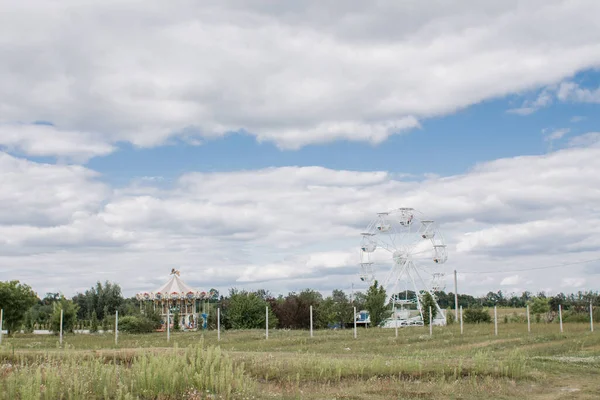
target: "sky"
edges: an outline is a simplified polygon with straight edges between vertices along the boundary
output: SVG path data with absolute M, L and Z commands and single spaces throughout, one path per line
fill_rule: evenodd
M 446 290 L 453 291 L 452 270 L 458 270 L 459 292 L 481 295 L 491 291 L 564 293 L 600 289 L 600 35 L 600 2 L 594 0 L 468 1 L 437 1 L 426 5 L 418 0 L 363 2 L 235 0 L 203 1 L 30 1 L 0 0 L 0 211 L 0 279 L 26 282 L 40 295 L 58 291 L 70 296 L 104 280 L 120 283 L 125 296 L 156 289 L 168 279 L 172 267 L 180 270 L 183 281 L 199 289 L 264 288 L 277 295 L 312 287 L 326 294 L 334 289 L 365 290 L 359 278 L 360 234 L 379 212 L 410 206 L 437 222 L 447 244 L 448 262 L 437 268 L 446 274 Z M 376 276 L 383 279 L 390 266 L 378 265 Z

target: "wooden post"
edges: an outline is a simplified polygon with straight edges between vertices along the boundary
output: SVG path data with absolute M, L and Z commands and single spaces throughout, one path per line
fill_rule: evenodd
M 530 317 L 529 304 L 527 304 L 526 309 L 527 317 L 528 333 L 532 332 L 531 331 Z
M 353 315 L 354 321 L 354 329 L 353 327 L 354 332 L 354 336 L 355 340 L 357 337 L 357 333 L 356 316 L 356 307 L 353 307 L 354 313 L 354 317 Z
M 562 307 L 559 303 L 559 316 L 560 330 L 561 334 L 563 332 L 563 328 L 562 315 Z
M 60 322 L 60 327 L 59 332 L 60 330 L 59 341 L 60 345 L 62 346 L 63 336 L 63 310 L 61 307 Z
M 310 309 L 310 336 L 312 339 L 313 335 L 313 308 L 311 304 Z
M 167 304 L 167 319 L 166 323 L 167 327 L 167 342 L 171 341 L 170 340 L 170 311 Z
M 118 345 L 118 310 L 116 310 L 115 319 L 115 345 Z
M 269 332 L 268 327 L 268 306 L 266 306 L 266 339 L 268 339 Z
M 455 318 L 457 321 L 459 316 L 458 314 L 459 310 L 458 309 L 458 301 L 457 282 L 457 273 L 455 269 L 454 272 L 454 282 L 455 300 Z
M 3 309 L 0 309 L 0 345 L 2 344 L 3 326 Z
M 219 342 L 220 340 L 220 308 L 218 308 L 217 311 L 217 338 Z
M 429 310 L 429 324 L 430 336 L 432 336 L 432 308 L 430 305 Z
M 494 322 L 495 334 L 497 337 L 498 333 L 497 316 L 497 308 L 498 307 L 494 306 Z
M 463 309 L 461 305 L 460 307 L 460 328 L 461 336 L 463 333 Z
M 593 308 L 592 301 L 590 301 L 590 329 L 592 333 L 594 331 L 593 322 Z M 0 331 L 1 329 L 1 319 L 0 321 Z M 1 340 L 0 338 L 0 342 L 1 344 Z

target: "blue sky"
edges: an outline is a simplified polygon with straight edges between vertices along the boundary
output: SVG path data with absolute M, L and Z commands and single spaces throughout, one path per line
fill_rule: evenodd
M 363 171 L 384 171 L 421 176 L 425 174 L 451 175 L 463 173 L 477 163 L 501 158 L 525 155 L 540 155 L 564 146 L 569 137 L 599 129 L 600 117 L 597 104 L 557 102 L 526 117 L 506 112 L 521 104 L 526 98 L 536 98 L 541 90 L 532 90 L 521 94 L 515 94 L 473 105 L 452 114 L 424 120 L 421 127 L 399 135 L 395 135 L 378 144 L 342 140 L 326 144 L 310 145 L 297 150 L 283 150 L 269 142 L 260 143 L 252 136 L 242 133 L 231 133 L 222 138 L 208 139 L 200 145 L 191 145 L 176 139 L 171 144 L 153 148 L 141 148 L 128 144 L 120 144 L 117 152 L 90 160 L 87 166 L 104 174 L 107 181 L 120 185 L 126 184 L 133 179 L 143 177 L 159 177 L 170 180 L 188 171 L 212 172 L 287 166 L 322 166 L 327 168 Z M 581 83 L 581 87 L 592 89 L 600 87 L 600 73 L 590 70 L 576 75 L 572 81 Z M 570 129 L 564 138 L 549 142 L 546 136 L 561 129 Z
M 555 0 L 539 3 L 441 2 L 435 7 L 398 1 L 326 3 L 309 0 L 274 7 L 247 2 L 209 2 L 202 9 L 182 0 L 140 8 L 135 0 L 112 3 L 92 0 L 72 19 L 73 7 L 68 1 L 34 2 L 27 9 L 9 1 L 0 17 L 0 187 L 0 280 L 17 279 L 30 283 L 38 292 L 61 291 L 70 295 L 106 278 L 121 284 L 127 295 L 161 286 L 172 267 L 180 269 L 184 280 L 199 288 L 266 288 L 278 294 L 310 287 L 324 291 L 361 284 L 358 275 L 360 233 L 378 212 L 409 206 L 440 222 L 449 251 L 448 263 L 440 271 L 458 270 L 462 291 L 477 294 L 493 290 L 558 292 L 597 289 L 600 285 L 597 262 L 584 263 L 548 274 L 542 270 L 515 272 L 529 267 L 600 259 L 600 194 L 592 188 L 600 186 L 600 32 L 596 16 L 600 14 L 600 2 Z M 383 277 L 391 266 L 385 263 L 376 270 Z M 484 271 L 475 279 L 459 272 Z

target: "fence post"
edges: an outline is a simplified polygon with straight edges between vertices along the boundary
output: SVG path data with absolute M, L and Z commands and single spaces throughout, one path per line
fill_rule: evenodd
M 531 331 L 530 317 L 529 304 L 527 304 L 526 309 L 527 317 L 528 333 L 532 332 Z
M 592 301 L 590 301 L 590 329 L 592 333 L 594 331 L 593 322 L 593 308 Z M 0 330 L 1 328 L 1 319 L 0 321 Z M 1 340 L 0 338 L 0 342 L 1 344 Z
M 269 332 L 268 329 L 268 306 L 266 306 L 266 339 L 268 339 Z
M 395 322 L 395 336 L 397 339 L 398 335 L 398 321 L 396 309 L 395 302 L 394 300 L 394 312 L 393 314 Z
M 354 329 L 353 327 L 354 332 L 354 336 L 355 340 L 357 337 L 357 333 L 356 316 L 356 307 L 353 307 L 354 312 L 353 316 L 354 322 Z
M 461 304 L 460 309 L 460 328 L 461 336 L 463 333 L 463 309 Z
M 60 327 L 59 332 L 60 330 L 59 341 L 60 345 L 62 346 L 63 336 L 63 310 L 61 307 L 60 322 Z
M 560 330 L 561 334 L 563 332 L 563 328 L 562 315 L 562 307 L 559 303 L 559 316 Z
M 118 345 L 118 310 L 116 310 L 115 319 L 115 345 Z
M 311 304 L 310 309 L 310 336 L 312 339 L 313 335 L 313 308 Z
M 219 342 L 220 340 L 220 308 L 218 308 L 217 311 L 217 338 Z
M 430 305 L 429 310 L 429 324 L 430 336 L 432 336 L 432 309 Z
M 3 309 L 0 309 L 0 345 L 2 344 L 3 326 Z
M 494 326 L 495 334 L 497 337 L 498 333 L 497 316 L 497 306 L 494 306 Z
M 455 319 L 457 320 L 459 316 L 458 315 L 459 310 L 458 309 L 458 300 L 457 281 L 457 272 L 458 271 L 454 270 L 454 278 L 455 304 Z

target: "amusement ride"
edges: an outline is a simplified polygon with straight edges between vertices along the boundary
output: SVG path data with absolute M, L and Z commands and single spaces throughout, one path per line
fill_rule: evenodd
M 375 219 L 371 221 L 363 233 L 360 246 L 360 280 L 371 285 L 378 274 L 384 278 L 379 281 L 386 291 L 388 303 L 392 306 L 392 316 L 384 321 L 380 326 L 390 328 L 397 326 L 423 326 L 423 300 L 428 292 L 434 300 L 436 310 L 432 325 L 446 325 L 445 312 L 439 307 L 436 292 L 444 289 L 445 275 L 440 268 L 448 259 L 446 244 L 436 222 L 427 218 L 420 212 L 412 208 L 400 208 L 386 212 L 378 213 Z

